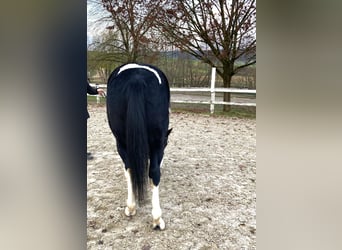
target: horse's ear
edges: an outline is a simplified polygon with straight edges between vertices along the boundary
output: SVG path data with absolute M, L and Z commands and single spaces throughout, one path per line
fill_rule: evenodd
M 172 128 L 168 130 L 167 135 L 168 137 L 171 132 L 173 128 Z

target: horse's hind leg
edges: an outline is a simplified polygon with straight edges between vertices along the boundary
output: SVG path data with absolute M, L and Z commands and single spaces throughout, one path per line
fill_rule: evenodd
M 125 209 L 125 215 L 128 216 L 134 216 L 136 213 L 136 207 L 135 198 L 132 185 L 131 177 L 130 173 L 130 169 L 126 169 L 125 171 L 125 175 L 127 182 L 127 189 L 128 193 L 127 202 L 127 206 Z
M 161 218 L 162 212 L 160 207 L 159 196 L 160 171 L 160 166 L 161 160 L 157 161 L 158 157 L 155 155 L 151 157 L 150 166 L 149 177 L 151 178 L 152 194 L 152 210 L 153 224 L 153 228 L 156 229 L 159 227 L 160 231 L 165 229 L 165 223 L 163 219 Z
M 135 198 L 133 190 L 132 181 L 131 177 L 130 170 L 129 168 L 126 168 L 126 162 L 127 156 L 125 144 L 119 139 L 123 137 L 124 136 L 119 136 L 121 137 L 117 137 L 117 150 L 123 162 L 124 168 L 124 173 L 126 178 L 127 184 L 127 193 L 128 191 L 127 198 L 127 206 L 125 209 L 125 215 L 128 216 L 132 216 L 136 214 L 136 207 Z M 121 133 L 116 133 L 119 134 Z
M 160 230 L 164 230 L 165 228 L 165 223 L 163 219 L 161 218 L 162 212 L 160 207 L 159 198 L 159 186 L 160 185 L 156 186 L 153 184 L 152 185 L 152 210 L 153 224 L 153 228 L 156 229 L 159 227 Z

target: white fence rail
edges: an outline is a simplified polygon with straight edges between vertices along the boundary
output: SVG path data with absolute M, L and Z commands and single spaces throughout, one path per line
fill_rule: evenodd
M 210 100 L 206 101 L 200 100 L 175 100 L 171 99 L 171 103 L 178 103 L 201 104 L 206 104 L 210 105 L 210 113 L 212 114 L 214 113 L 215 105 L 224 105 L 247 106 L 256 106 L 256 103 L 252 102 L 228 102 L 220 101 L 216 100 L 216 93 L 227 93 L 250 94 L 256 94 L 256 89 L 250 89 L 228 88 L 215 88 L 215 82 L 216 68 L 212 68 L 211 83 L 211 88 L 170 88 L 170 93 L 183 92 L 187 92 L 185 93 L 192 92 L 192 93 L 205 92 L 210 93 Z M 98 85 L 91 83 L 92 86 L 96 86 L 100 88 L 106 89 L 108 85 Z M 97 103 L 100 103 L 101 96 L 97 95 Z

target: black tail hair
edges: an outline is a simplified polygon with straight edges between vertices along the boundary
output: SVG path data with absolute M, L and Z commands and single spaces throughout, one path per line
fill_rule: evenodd
M 126 124 L 127 124 L 126 130 L 127 150 L 127 167 L 130 168 L 131 178 L 133 187 L 133 191 L 136 197 L 138 197 L 138 202 L 141 203 L 144 199 L 146 192 L 147 179 L 148 157 L 149 152 L 148 145 L 148 141 L 146 125 L 145 103 L 144 90 L 145 83 L 136 82 L 130 85 L 129 90 L 130 94 L 131 93 L 128 101 L 127 112 Z

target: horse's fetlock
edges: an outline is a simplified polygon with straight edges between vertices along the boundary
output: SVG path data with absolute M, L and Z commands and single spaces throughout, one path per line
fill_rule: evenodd
M 132 216 L 134 216 L 136 214 L 136 210 L 135 206 L 129 207 L 127 206 L 125 209 L 125 215 L 129 217 Z

